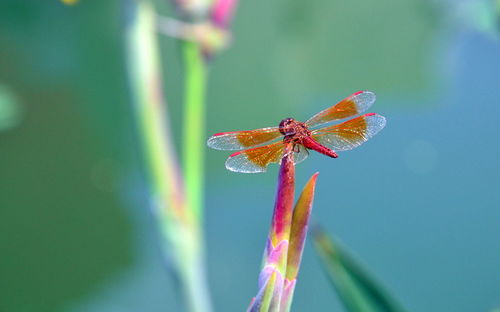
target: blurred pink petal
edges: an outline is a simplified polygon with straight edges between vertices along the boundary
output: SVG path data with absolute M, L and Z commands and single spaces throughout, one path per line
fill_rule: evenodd
M 237 0 L 216 0 L 213 7 L 212 16 L 212 22 L 218 27 L 227 29 L 232 18 L 235 8 L 237 4 Z

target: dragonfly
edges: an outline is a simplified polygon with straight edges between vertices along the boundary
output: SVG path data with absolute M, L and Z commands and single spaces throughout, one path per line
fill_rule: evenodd
M 310 149 L 335 159 L 338 157 L 337 151 L 343 151 L 350 150 L 361 145 L 385 127 L 386 123 L 385 117 L 375 113 L 369 113 L 350 119 L 339 124 L 329 125 L 330 122 L 345 119 L 359 114 L 367 110 L 376 100 L 375 93 L 368 91 L 360 91 L 353 94 L 334 105 L 318 113 L 305 122 L 301 122 L 291 118 L 283 119 L 277 127 L 270 127 L 244 131 L 224 132 L 215 134 L 208 139 L 207 144 L 210 148 L 221 150 L 230 150 L 237 151 L 229 156 L 225 163 L 226 168 L 231 171 L 243 173 L 254 173 L 265 172 L 270 163 L 280 163 L 287 150 L 286 145 L 292 145 L 294 163 L 301 163 L 309 154 Z

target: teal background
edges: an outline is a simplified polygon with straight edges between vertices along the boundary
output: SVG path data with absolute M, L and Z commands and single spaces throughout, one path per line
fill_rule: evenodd
M 428 1 L 415 0 L 341 1 L 258 0 L 240 1 L 233 25 L 232 46 L 214 59 L 210 67 L 206 134 L 276 125 L 283 117 L 307 118 L 356 91 L 366 89 L 376 92 L 378 100 L 371 110 L 388 117 L 387 128 L 368 143 L 333 160 L 314 154 L 297 168 L 297 183 L 300 188 L 312 173 L 320 171 L 313 217 L 346 244 L 410 311 L 489 311 L 500 305 L 500 195 L 498 191 L 500 176 L 500 51 L 497 10 L 493 1 Z M 144 169 L 126 78 L 123 35 L 124 15 L 121 1 L 82 1 L 71 7 L 56 1 L 0 1 L 0 311 L 179 311 L 178 295 L 163 261 L 158 236 L 148 203 Z M 257 291 L 257 278 L 274 199 L 277 166 L 260 175 L 232 174 L 222 166 L 228 153 L 206 149 L 206 228 L 208 271 L 216 311 L 243 311 Z M 341 311 L 341 307 L 322 272 L 312 247 L 307 245 L 294 301 L 294 311 Z M 182 72 L 178 42 L 162 36 L 161 41 L 165 86 L 174 133 L 180 138 L 182 103 Z M 157 2 L 160 13 L 172 16 L 167 3 Z

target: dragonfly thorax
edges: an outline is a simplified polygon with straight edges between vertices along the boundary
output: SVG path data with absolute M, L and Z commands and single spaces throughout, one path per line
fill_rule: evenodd
M 305 136 L 309 136 L 310 132 L 305 124 L 301 122 L 297 121 L 292 118 L 286 118 L 281 121 L 279 125 L 279 130 L 283 135 L 289 139 L 299 139 Z

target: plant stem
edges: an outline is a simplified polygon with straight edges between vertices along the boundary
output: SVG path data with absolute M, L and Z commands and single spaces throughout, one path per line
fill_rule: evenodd
M 259 291 L 257 296 L 248 309 L 248 312 L 276 312 L 280 311 L 280 305 L 286 273 L 287 257 L 293 210 L 295 179 L 295 169 L 293 153 L 291 144 L 287 144 L 281 162 L 278 179 L 278 184 L 270 231 L 268 237 L 261 271 L 259 277 Z
M 183 41 L 182 46 L 185 70 L 185 90 L 184 97 L 185 105 L 183 142 L 183 155 L 184 173 L 186 185 L 186 195 L 189 206 L 196 220 L 202 220 L 204 167 L 205 133 L 205 123 L 204 116 L 205 112 L 206 76 L 206 63 L 198 43 L 187 41 Z
M 155 207 L 156 215 L 163 239 L 163 251 L 179 280 L 188 312 L 208 312 L 212 311 L 209 297 L 204 264 L 203 243 L 201 235 L 200 224 L 186 200 L 183 181 L 176 155 L 171 133 L 163 90 L 163 83 L 160 71 L 160 64 L 159 51 L 156 34 L 155 13 L 150 1 L 146 0 L 129 0 L 125 1 L 130 11 L 130 19 L 127 23 L 126 32 L 127 64 L 129 79 L 139 131 L 143 145 L 144 157 L 148 171 L 151 200 Z

